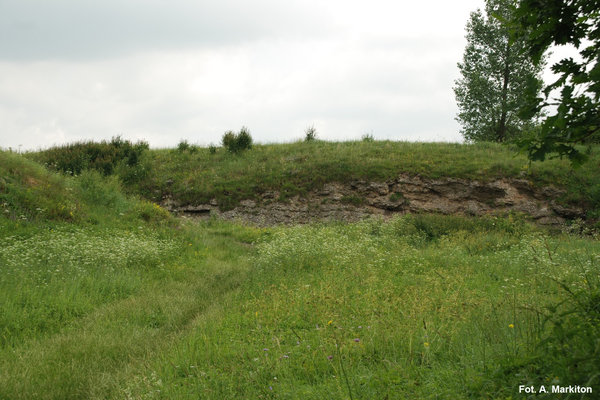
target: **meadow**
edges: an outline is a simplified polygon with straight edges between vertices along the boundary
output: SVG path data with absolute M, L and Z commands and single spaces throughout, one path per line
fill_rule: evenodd
M 389 220 L 371 219 L 351 224 L 329 223 L 261 228 L 239 222 L 178 220 L 150 201 L 126 195 L 117 179 L 89 171 L 73 177 L 55 174 L 18 155 L 0 152 L 0 200 L 3 215 L 0 219 L 0 399 L 227 399 L 231 398 L 334 399 L 520 399 L 528 395 L 518 392 L 519 385 L 582 385 L 600 389 L 600 243 L 596 237 L 571 228 L 572 233 L 549 232 L 513 215 L 483 217 L 406 215 Z M 534 398 L 557 398 L 540 394 Z

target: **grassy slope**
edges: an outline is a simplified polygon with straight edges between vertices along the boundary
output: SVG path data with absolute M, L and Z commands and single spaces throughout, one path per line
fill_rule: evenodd
M 386 223 L 375 220 L 358 223 L 263 229 L 210 221 L 195 225 L 178 225 L 154 205 L 123 197 L 116 182 L 91 174 L 69 179 L 50 174 L 17 156 L 0 153 L 4 183 L 0 195 L 10 211 L 0 218 L 0 386 L 0 399 L 64 399 L 327 398 L 518 398 L 518 384 L 597 384 L 593 377 L 600 373 L 598 296 L 600 284 L 599 241 L 570 236 L 551 236 L 512 219 L 406 216 Z M 49 206 L 67 201 L 77 205 L 72 213 L 56 215 L 38 211 L 34 204 L 43 199 L 29 184 L 31 180 L 53 182 L 54 192 L 45 194 Z M 20 204 L 20 193 L 29 193 L 31 202 Z
M 123 398 L 123 390 L 146 362 L 188 330 L 191 322 L 206 313 L 213 313 L 240 283 L 248 265 L 239 257 L 248 253 L 247 246 L 230 235 L 233 228 L 226 227 L 213 234 L 182 227 L 157 205 L 123 196 L 116 179 L 102 177 L 95 173 L 85 173 L 76 178 L 67 178 L 51 173 L 18 155 L 0 152 L 0 168 L 2 179 L 0 198 L 4 213 L 0 217 L 0 393 L 0 399 L 38 399 Z M 244 230 L 235 229 L 235 236 L 244 239 Z
M 53 219 L 72 220 L 79 211 L 80 206 L 67 184 L 66 180 L 55 174 L 50 173 L 41 166 L 32 162 L 28 162 L 17 154 L 0 151 L 0 204 L 4 216 L 13 219 Z
M 381 181 L 397 177 L 400 173 L 419 174 L 426 177 L 454 177 L 487 180 L 506 177 L 526 177 L 538 185 L 554 184 L 567 189 L 569 193 L 561 200 L 568 204 L 584 204 L 591 210 L 600 210 L 600 158 L 597 147 L 592 154 L 591 161 L 578 170 L 572 170 L 566 161 L 555 160 L 529 165 L 524 156 L 515 153 L 507 147 L 495 144 L 479 144 L 473 145 L 378 141 L 374 142 L 322 142 L 258 145 L 251 150 L 238 155 L 230 154 L 220 148 L 215 155 L 202 148 L 193 153 L 174 150 L 155 150 L 150 152 L 147 164 L 151 171 L 148 178 L 132 187 L 135 192 L 158 201 L 163 193 L 170 193 L 176 199 L 184 203 L 206 202 L 215 197 L 222 208 L 233 207 L 241 199 L 256 197 L 259 193 L 270 190 L 278 190 L 283 198 L 304 193 L 331 181 L 344 182 L 359 179 Z

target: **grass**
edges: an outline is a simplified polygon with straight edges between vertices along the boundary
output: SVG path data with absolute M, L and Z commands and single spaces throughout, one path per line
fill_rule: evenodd
M 600 245 L 591 239 L 548 235 L 527 225 L 499 219 L 434 218 L 425 217 L 402 217 L 387 223 L 375 220 L 360 223 L 262 229 L 215 221 L 186 226 L 165 240 L 160 233 L 104 231 L 96 227 L 73 230 L 60 227 L 54 240 L 45 232 L 36 232 L 28 240 L 8 242 L 0 257 L 23 276 L 15 280 L 14 273 L 2 274 L 3 340 L 0 353 L 0 398 L 74 399 L 79 398 L 185 399 L 190 398 L 407 398 L 518 398 L 518 384 L 586 384 L 598 372 L 597 321 L 590 325 L 583 316 L 567 320 L 559 315 L 569 310 L 568 295 L 561 284 L 578 293 L 585 291 L 585 278 L 598 277 Z M 564 326 L 587 326 L 571 336 L 556 334 L 553 317 Z M 76 243 L 74 256 L 65 256 L 63 249 Z M 558 345 L 568 347 L 568 352 L 546 351 Z M 107 256 L 106 246 L 116 249 Z
M 0 220 L 0 399 L 215 399 L 232 398 L 343 399 L 394 398 L 519 399 L 518 385 L 599 385 L 600 287 L 600 243 L 593 237 L 548 233 L 513 217 L 474 218 L 431 215 L 402 216 L 387 222 L 375 219 L 352 224 L 333 223 L 291 227 L 261 228 L 216 220 L 186 223 L 172 219 L 154 204 L 124 195 L 117 180 L 94 173 L 71 177 L 56 176 L 17 155 L 0 153 L 4 184 L 0 193 L 8 211 Z M 36 211 L 36 205 L 43 200 L 50 210 L 67 201 L 75 205 L 72 215 Z M 31 178 L 40 183 L 30 187 Z
M 590 217 L 596 218 L 600 209 L 600 185 L 598 148 L 594 148 L 589 162 L 579 169 L 573 170 L 566 160 L 553 160 L 529 165 L 528 161 L 509 147 L 491 143 L 472 144 L 418 143 L 383 141 L 330 142 L 313 141 L 282 144 L 256 145 L 249 151 L 234 155 L 221 148 L 213 153 L 204 147 L 193 153 L 174 150 L 150 150 L 142 162 L 148 172 L 144 179 L 130 182 L 129 191 L 158 202 L 165 194 L 184 204 L 207 202 L 215 198 L 222 209 L 232 208 L 244 199 L 256 199 L 265 191 L 279 191 L 282 200 L 295 195 L 302 195 L 329 182 L 349 182 L 355 180 L 383 181 L 396 178 L 400 173 L 416 174 L 430 178 L 454 177 L 488 181 L 503 178 L 527 178 L 539 187 L 551 184 L 568 190 L 561 200 L 566 205 L 585 205 L 590 211 Z
M 13 261 L 1 280 L 3 316 L 2 321 L 3 340 L 0 355 L 0 398 L 16 399 L 21 398 L 61 399 L 123 397 L 123 389 L 152 356 L 172 345 L 194 320 L 215 307 L 239 285 L 245 264 L 234 261 L 247 250 L 240 243 L 217 234 L 210 238 L 200 232 L 185 231 L 173 238 L 160 238 L 165 232 L 149 232 L 146 228 L 130 231 L 111 228 L 107 232 L 93 228 L 85 228 L 74 232 L 59 230 L 51 239 L 46 232 L 33 231 L 29 240 L 10 244 L 1 251 L 2 260 Z M 207 244 L 213 249 L 225 247 L 226 251 L 207 253 Z M 64 255 L 64 246 L 70 247 L 72 255 Z M 14 270 L 29 279 L 16 279 Z M 29 249 L 23 256 L 17 252 L 25 246 Z
M 547 337 L 544 329 L 546 306 L 560 303 L 567 295 L 555 281 L 565 282 L 571 288 L 580 288 L 585 278 L 575 265 L 582 254 L 597 254 L 598 243 L 582 239 L 548 236 L 524 225 L 517 229 L 508 221 L 445 220 L 440 227 L 433 218 L 421 220 L 404 217 L 389 223 L 373 221 L 350 225 L 327 225 L 276 229 L 272 236 L 258 244 L 251 280 L 237 297 L 235 310 L 223 315 L 219 321 L 204 321 L 188 338 L 148 367 L 145 378 L 131 388 L 140 397 L 160 388 L 163 398 L 191 398 L 197 393 L 209 398 L 413 398 L 518 398 L 518 384 L 542 384 L 550 381 L 585 385 L 598 371 L 596 340 L 590 337 Z M 587 367 L 563 354 L 545 353 L 543 341 L 548 345 L 566 345 L 586 356 Z M 598 256 L 592 256 L 590 276 L 598 273 Z M 442 235 L 430 236 L 418 226 L 429 226 Z M 563 368 L 570 363 L 580 375 Z M 148 383 L 153 375 L 161 384 Z M 461 229 L 471 224 L 472 233 Z M 597 332 L 597 323 L 587 333 Z
M 80 211 L 80 205 L 67 180 L 56 174 L 51 173 L 38 164 L 26 160 L 18 154 L 0 151 L 0 204 L 3 216 L 13 220 L 19 219 L 24 220 L 42 219 L 47 220 L 73 220 Z

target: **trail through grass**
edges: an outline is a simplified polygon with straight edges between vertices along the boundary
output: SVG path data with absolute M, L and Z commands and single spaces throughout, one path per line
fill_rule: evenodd
M 227 235 L 189 230 L 166 240 L 159 238 L 160 234 L 140 230 L 135 233 L 113 229 L 108 233 L 95 228 L 59 229 L 49 232 L 32 228 L 27 239 L 4 238 L 7 245 L 0 250 L 3 269 L 0 285 L 2 311 L 2 339 L 0 355 L 0 398 L 15 399 L 49 398 L 53 399 L 102 398 L 109 396 L 123 398 L 122 386 L 134 378 L 134 371 L 190 329 L 195 320 L 204 318 L 224 306 L 233 292 L 238 288 L 246 273 L 247 263 L 239 256 L 247 254 L 247 246 Z
M 30 271 L 1 275 L 3 311 L 3 340 L 0 352 L 0 399 L 61 399 L 330 398 L 518 398 L 518 384 L 584 384 L 598 372 L 598 315 L 594 308 L 579 309 L 566 288 L 582 303 L 597 296 L 600 246 L 597 241 L 573 236 L 551 236 L 519 221 L 497 218 L 477 219 L 431 216 L 407 216 L 388 222 L 371 220 L 355 224 L 336 224 L 264 229 L 213 221 L 184 226 L 177 231 L 143 228 L 132 231 L 94 227 L 59 228 L 57 237 L 35 226 L 20 232 L 25 240 L 8 239 L 0 257 L 14 271 L 27 267 Z M 79 250 L 65 255 L 65 246 Z M 21 250 L 28 258 L 19 265 Z M 26 322 L 18 310 L 32 317 Z

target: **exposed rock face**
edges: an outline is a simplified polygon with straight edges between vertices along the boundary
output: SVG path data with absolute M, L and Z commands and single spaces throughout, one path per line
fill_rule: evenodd
M 417 176 L 402 175 L 393 180 L 384 182 L 353 181 L 347 184 L 331 183 L 302 197 L 297 196 L 284 202 L 278 202 L 279 192 L 266 192 L 259 196 L 259 200 L 244 200 L 234 210 L 220 211 L 215 202 L 190 206 L 179 206 L 169 199 L 163 200 L 163 205 L 172 211 L 191 216 L 202 216 L 217 215 L 226 219 L 241 219 L 263 225 L 302 223 L 323 220 L 355 221 L 373 215 L 391 216 L 400 213 L 431 212 L 445 214 L 458 214 L 479 216 L 487 214 L 512 211 L 525 213 L 541 224 L 551 225 L 563 223 L 565 219 L 583 216 L 583 210 L 563 207 L 555 203 L 555 199 L 564 192 L 551 187 L 541 189 L 535 188 L 526 180 L 512 179 L 503 179 L 490 182 L 481 182 L 454 178 L 428 179 Z

